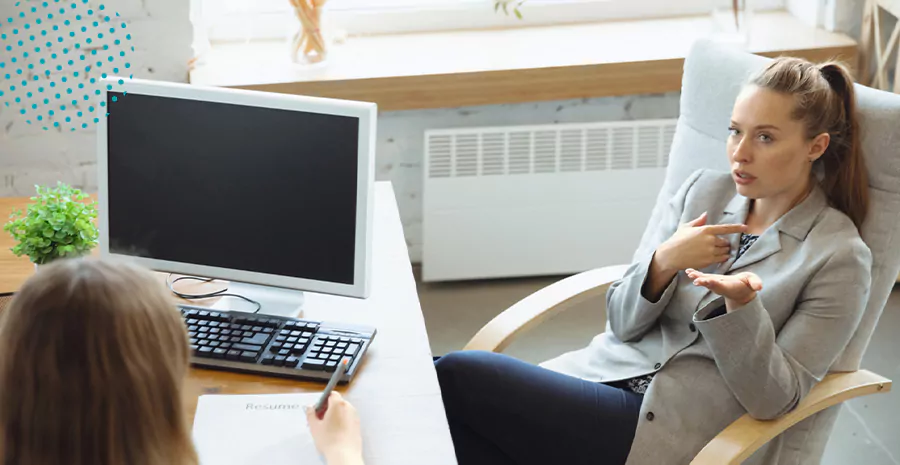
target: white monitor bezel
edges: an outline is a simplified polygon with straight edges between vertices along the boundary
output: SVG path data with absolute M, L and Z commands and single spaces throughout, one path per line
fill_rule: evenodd
M 103 80 L 101 102 L 108 102 L 108 85 L 114 92 L 175 98 L 354 117 L 359 119 L 357 185 L 357 201 L 353 284 L 346 284 L 210 266 L 113 253 L 109 249 L 108 200 L 108 129 L 106 113 L 115 111 L 114 102 L 111 108 L 98 107 L 97 157 L 99 200 L 99 248 L 101 255 L 127 258 L 154 270 L 299 290 L 362 298 L 367 298 L 370 293 L 372 250 L 375 144 L 377 112 L 377 105 L 372 103 L 234 89 L 198 86 L 165 82 L 111 77 Z

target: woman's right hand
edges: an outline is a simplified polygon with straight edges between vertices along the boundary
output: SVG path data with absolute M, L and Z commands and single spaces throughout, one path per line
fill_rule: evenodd
M 688 268 L 702 269 L 713 264 L 726 262 L 730 256 L 730 241 L 718 236 L 745 232 L 748 226 L 741 224 L 706 225 L 707 214 L 705 211 L 700 217 L 687 223 L 681 225 L 672 236 L 658 247 L 654 259 L 659 262 L 659 267 L 665 270 L 677 272 Z
M 307 417 L 310 430 L 318 450 L 324 457 L 328 465 L 363 465 L 360 422 L 356 409 L 337 392 L 333 391 L 328 398 L 327 407 L 322 419 L 318 418 L 313 408 L 307 408 Z

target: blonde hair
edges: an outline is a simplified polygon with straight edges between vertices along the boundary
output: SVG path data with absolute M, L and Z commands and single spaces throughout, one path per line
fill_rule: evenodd
M 817 64 L 799 58 L 783 57 L 776 59 L 762 71 L 750 79 L 750 83 L 759 87 L 794 96 L 796 103 L 792 116 L 805 124 L 807 137 L 811 139 L 820 134 L 827 133 L 831 136 L 826 150 L 817 162 L 823 165 L 824 177 L 821 184 L 832 206 L 845 213 L 859 229 L 867 216 L 869 206 L 868 185 L 868 175 L 861 152 L 856 102 L 853 80 L 845 65 L 833 61 Z
M 186 331 L 177 310 L 164 292 L 162 284 L 148 271 L 130 264 L 87 259 L 63 260 L 46 266 L 29 279 L 0 316 L 0 453 L 3 465 L 197 465 L 197 457 L 190 438 L 188 421 L 182 402 L 182 389 L 189 365 L 189 349 Z

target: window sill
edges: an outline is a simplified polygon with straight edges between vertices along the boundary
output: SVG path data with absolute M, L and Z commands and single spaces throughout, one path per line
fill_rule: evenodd
M 333 47 L 328 62 L 318 67 L 305 68 L 289 62 L 287 41 L 216 45 L 189 76 L 192 84 L 228 87 L 376 102 L 381 110 L 436 108 L 680 91 L 683 60 L 694 40 L 705 37 L 710 25 L 707 16 L 663 19 L 509 29 L 355 37 Z M 792 55 L 819 61 L 836 57 L 856 66 L 857 44 L 851 37 L 807 26 L 784 11 L 757 13 L 748 50 L 764 56 Z

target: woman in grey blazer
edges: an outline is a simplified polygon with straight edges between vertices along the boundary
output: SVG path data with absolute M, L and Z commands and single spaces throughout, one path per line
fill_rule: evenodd
M 640 465 L 687 464 L 718 432 L 745 413 L 759 419 L 774 419 L 792 410 L 823 376 L 854 333 L 869 293 L 871 253 L 858 234 L 868 207 L 866 171 L 859 148 L 852 79 L 843 67 L 834 63 L 817 65 L 798 59 L 781 57 L 749 81 L 735 102 L 727 147 L 730 174 L 704 170 L 693 173 L 663 209 L 659 229 L 645 235 L 626 274 L 607 293 L 608 328 L 585 348 L 535 366 L 496 353 L 455 352 L 435 362 L 459 464 L 564 464 Z M 793 463 L 796 448 L 778 445 L 754 457 L 770 463 Z

